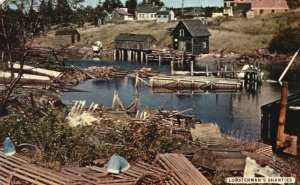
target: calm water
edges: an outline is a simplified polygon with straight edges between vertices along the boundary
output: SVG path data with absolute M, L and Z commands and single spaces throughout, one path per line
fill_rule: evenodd
M 205 122 L 210 122 L 217 123 L 221 128 L 224 133 L 234 132 L 238 134 L 242 132 L 254 138 L 260 138 L 260 106 L 280 98 L 280 87 L 278 84 L 264 83 L 255 94 L 244 90 L 240 92 L 230 93 L 215 93 L 193 94 L 160 93 L 153 94 L 147 86 L 141 85 L 140 90 L 141 109 L 146 107 L 157 108 L 161 107 L 170 108 L 175 108 L 181 110 L 189 108 L 194 108 L 193 114 L 195 118 L 203 120 Z M 114 90 L 118 90 L 121 99 L 125 107 L 129 105 L 135 98 L 135 87 L 134 89 L 135 80 L 127 77 L 115 78 L 111 80 L 90 80 L 74 88 L 87 91 L 89 92 L 67 92 L 62 94 L 62 99 L 64 103 L 71 103 L 75 100 L 86 100 L 88 105 L 93 102 L 109 106 L 111 106 Z M 98 66 L 104 66 L 111 65 L 123 69 L 130 70 L 140 68 L 144 65 L 126 62 L 84 61 L 73 61 L 67 63 L 81 67 Z M 300 84 L 297 75 L 299 72 L 288 74 L 290 78 L 290 93 L 294 93 L 300 90 Z M 278 71 L 268 68 L 264 70 L 267 79 L 271 78 L 278 79 L 279 74 L 273 74 Z M 159 66 L 152 64 L 147 65 L 157 71 L 166 72 L 170 71 L 169 66 Z

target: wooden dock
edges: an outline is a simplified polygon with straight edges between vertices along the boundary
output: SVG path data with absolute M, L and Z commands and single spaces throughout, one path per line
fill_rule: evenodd
M 239 90 L 243 88 L 243 80 L 237 79 L 216 78 L 212 77 L 196 76 L 169 76 L 165 75 L 167 76 L 161 76 L 151 77 L 150 80 L 150 85 L 152 89 L 159 88 L 173 89 L 182 90 L 186 89 L 191 90 L 201 90 L 205 91 L 210 90 L 208 91 L 223 90 L 225 91 L 230 90 Z

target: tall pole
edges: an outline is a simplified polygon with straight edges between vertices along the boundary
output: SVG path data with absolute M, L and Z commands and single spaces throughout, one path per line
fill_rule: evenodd
M 287 108 L 288 94 L 288 84 L 287 82 L 283 82 L 282 90 L 281 95 L 281 106 L 279 118 L 279 122 L 277 134 L 277 141 L 276 143 L 277 147 L 283 147 L 284 145 L 284 133 L 286 121 L 286 112 Z
M 282 81 L 282 79 L 285 75 L 288 70 L 295 59 L 299 52 L 299 50 L 298 50 L 293 57 L 286 68 L 285 69 L 281 76 L 280 77 L 278 81 L 280 84 L 281 86 L 282 84 L 281 79 Z
M 184 0 L 182 0 L 182 11 L 181 9 L 182 13 L 182 17 L 184 14 Z

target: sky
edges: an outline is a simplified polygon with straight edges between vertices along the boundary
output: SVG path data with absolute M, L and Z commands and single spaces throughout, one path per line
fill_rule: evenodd
M 223 0 L 184 0 L 185 7 L 189 7 L 193 6 L 198 7 L 203 6 L 201 7 L 210 6 L 223 6 Z M 181 4 L 182 0 L 161 0 L 165 5 L 167 7 L 181 7 Z M 98 0 L 85 0 L 85 4 L 88 5 L 94 6 L 100 1 Z M 121 0 L 123 3 L 124 5 L 126 0 Z M 141 2 L 143 0 L 138 0 L 138 2 Z

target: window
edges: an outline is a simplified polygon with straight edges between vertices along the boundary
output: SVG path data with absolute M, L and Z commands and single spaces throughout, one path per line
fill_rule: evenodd
M 276 11 L 273 9 L 270 11 L 273 13 Z
M 262 9 L 260 9 L 260 14 L 263 14 L 264 10 Z
M 183 37 L 184 37 L 184 30 L 182 29 L 180 29 L 180 36 Z
M 158 15 L 158 18 L 161 18 L 161 15 Z
M 207 47 L 207 43 L 206 42 L 202 42 L 203 49 L 206 49 Z
M 167 18 L 167 15 L 164 15 L 164 18 Z
M 144 14 L 142 14 L 142 18 L 144 18 Z
M 139 18 L 142 18 L 142 14 L 139 14 Z
M 153 18 L 153 14 L 151 14 L 151 18 Z

